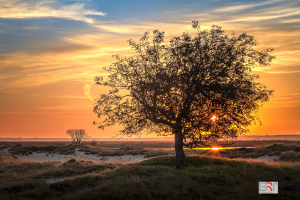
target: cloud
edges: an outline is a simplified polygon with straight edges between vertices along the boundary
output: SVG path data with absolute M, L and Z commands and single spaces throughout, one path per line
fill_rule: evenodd
M 166 42 L 167 41 L 173 37 L 177 36 L 182 35 L 183 32 L 188 32 L 193 34 L 196 33 L 196 30 L 192 28 L 192 20 L 191 20 L 183 24 L 181 23 L 153 22 L 148 22 L 146 26 L 145 23 L 137 22 L 134 25 L 130 24 L 111 24 L 103 25 L 93 24 L 93 26 L 99 29 L 108 33 L 125 34 L 129 36 L 127 37 L 122 40 L 126 41 L 131 38 L 133 39 L 130 35 L 138 36 L 137 37 L 138 41 L 143 35 L 146 31 L 150 31 L 149 40 L 151 40 L 153 35 L 154 34 L 152 34 L 154 30 L 165 31 L 165 37 L 164 41 Z M 207 26 L 205 26 L 201 25 L 201 29 L 207 29 L 211 28 L 211 25 Z
M 260 4 L 250 4 L 248 5 L 239 5 L 224 7 L 213 10 L 215 12 L 231 12 L 243 10 L 258 6 Z
M 58 106 L 36 107 L 32 110 L 43 111 L 71 111 L 82 110 L 86 110 L 91 108 L 91 105 L 58 105 Z M 42 111 L 41 113 L 43 113 Z
M 221 23 L 230 22 L 254 22 L 268 20 L 273 20 L 281 18 L 293 18 L 293 17 L 298 19 L 298 15 L 300 14 L 300 8 L 296 1 L 292 1 L 287 3 L 279 0 L 272 0 L 259 3 L 227 6 L 212 10 L 212 14 L 217 12 L 219 16 L 215 17 L 212 15 L 215 19 L 219 19 Z M 284 19 L 286 20 L 280 23 L 284 23 L 297 22 L 297 19 Z M 230 15 L 228 15 L 229 13 L 230 11 Z
M 64 80 L 77 80 L 85 82 L 94 80 L 93 74 L 98 73 L 103 76 L 108 75 L 103 71 L 101 66 L 105 66 L 114 59 L 109 55 L 101 55 L 101 52 L 96 55 L 92 52 L 88 51 L 79 55 L 75 52 L 69 53 L 59 53 L 55 52 L 51 53 L 35 54 L 21 53 L 1 54 L 0 57 L 0 90 L 2 89 L 15 87 L 20 88 L 35 86 L 52 83 Z
M 281 21 L 280 23 L 295 23 L 300 22 L 300 18 L 295 18 L 297 19 L 290 19 Z
M 100 29 L 102 29 L 108 32 L 122 33 L 125 34 L 132 33 L 130 34 L 135 33 L 137 29 L 141 30 L 139 29 L 148 30 L 149 28 L 149 26 L 134 26 L 128 25 L 130 26 L 118 25 L 111 25 L 107 26 L 103 25 L 96 25 L 94 26 Z
M 293 12 L 289 12 L 282 14 L 275 14 L 275 11 L 274 14 L 266 14 L 268 13 L 261 14 L 255 14 L 255 12 L 252 16 L 246 17 L 244 17 L 238 16 L 234 19 L 226 21 L 227 22 L 244 22 L 242 21 L 251 22 L 262 21 L 266 20 L 275 19 L 286 17 L 296 16 L 300 14 L 300 11 L 298 10 L 294 10 Z M 278 13 L 281 12 L 280 10 Z
M 67 45 L 62 45 L 48 46 L 39 48 L 35 50 L 32 51 L 34 52 L 36 51 L 40 53 L 42 52 L 53 53 L 68 53 L 82 51 L 88 51 L 93 49 L 97 47 L 83 45 L 79 44 L 65 44 Z
M 86 17 L 86 15 L 94 15 L 105 16 L 105 13 L 92 10 L 87 10 L 84 8 L 85 4 L 83 3 L 77 3 L 70 5 L 62 5 L 53 1 L 30 1 L 18 0 L 13 2 L 10 0 L 2 0 L 0 4 L 0 18 L 16 18 L 20 19 L 29 18 L 38 18 L 53 17 L 69 19 L 83 21 L 89 23 L 94 23 L 93 19 L 89 17 Z
M 40 28 L 37 27 L 24 27 L 21 29 L 30 30 L 35 30 Z
M 91 96 L 90 90 L 91 86 L 89 84 L 85 84 L 83 88 L 84 89 L 84 93 L 86 96 L 88 98 L 92 101 L 94 102 L 94 100 Z
M 269 104 L 266 104 L 266 107 L 281 107 L 279 108 L 286 107 L 299 107 L 300 99 L 300 95 L 296 93 L 286 93 L 288 94 L 277 96 L 279 97 L 274 97 L 270 98 L 270 102 L 267 103 Z
M 109 63 L 116 61 L 111 55 L 118 54 L 123 57 L 135 55 L 135 51 L 129 47 L 127 40 L 131 38 L 138 43 L 145 31 L 150 30 L 150 32 L 156 29 L 166 31 L 165 43 L 173 36 L 179 36 L 184 32 L 189 32 L 193 37 L 196 31 L 191 26 L 191 24 L 188 20 L 185 24 L 181 24 L 157 22 L 148 23 L 148 26 L 139 26 L 140 23 L 123 25 L 127 33 L 117 34 L 110 32 L 92 32 L 65 36 L 62 39 L 66 44 L 43 46 L 37 45 L 38 49 L 34 52 L 30 51 L 26 52 L 17 52 L 0 55 L 0 89 L 11 88 L 15 87 L 20 88 L 46 84 L 52 83 L 64 80 L 77 80 L 86 83 L 91 83 L 88 81 L 93 81 L 96 72 L 103 76 L 108 75 L 107 72 L 102 70 L 102 66 L 109 66 Z M 250 35 L 258 36 L 259 47 L 263 49 L 270 47 L 275 47 L 276 59 L 272 62 L 271 67 L 257 67 L 252 71 L 261 71 L 265 72 L 278 71 L 298 71 L 298 69 L 289 69 L 284 65 L 296 65 L 300 51 L 295 51 L 293 46 L 299 46 L 298 43 L 290 43 L 295 39 L 299 33 L 298 31 L 288 31 L 283 29 L 272 31 L 263 27 L 250 28 Z M 118 28 L 123 26 L 121 24 L 106 25 L 111 27 L 110 31 L 118 32 Z M 280 51 L 280 48 L 286 47 L 288 44 L 293 45 L 288 52 L 286 49 Z M 275 69 L 274 64 L 285 68 Z M 101 29 L 101 25 L 93 24 L 94 25 Z M 240 31 L 249 30 L 240 28 Z M 150 42 L 152 38 L 150 34 L 149 38 Z M 285 53 L 281 56 L 277 53 Z
M 212 24 L 219 25 L 226 28 L 246 29 L 256 27 L 262 28 L 266 27 L 264 24 L 258 24 L 257 22 L 265 23 L 263 22 L 267 20 L 271 22 L 267 27 L 268 29 L 270 26 L 278 28 L 278 23 L 290 23 L 299 22 L 300 7 L 299 2 L 295 1 L 288 1 L 288 2 L 280 0 L 270 0 L 268 1 L 254 2 L 250 2 L 245 4 L 229 2 L 230 3 L 223 3 L 219 6 L 212 9 L 203 10 L 203 12 L 195 12 L 192 8 L 189 13 L 184 13 L 173 17 L 173 21 L 180 18 L 182 22 L 186 22 L 190 20 L 197 20 L 200 22 L 200 26 Z
M 271 1 L 262 2 L 262 3 L 242 5 L 237 5 L 229 6 L 221 8 L 219 8 L 212 11 L 216 12 L 230 12 L 239 11 L 255 7 L 267 5 L 277 3 L 275 2 L 280 2 L 277 0 L 269 0 Z

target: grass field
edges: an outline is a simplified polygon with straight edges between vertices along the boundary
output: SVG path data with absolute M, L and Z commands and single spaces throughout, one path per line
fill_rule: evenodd
M 46 162 L 42 163 L 26 162 L 15 158 L 11 155 L 0 151 L 0 199 L 98 199 L 215 199 L 300 199 L 300 163 L 297 162 L 298 146 L 281 145 L 277 144 L 269 146 L 249 149 L 245 148 L 217 151 L 208 151 L 186 150 L 187 158 L 186 166 L 182 170 L 175 169 L 175 155 L 157 157 L 137 163 L 125 163 L 104 164 L 72 159 L 67 162 Z M 227 157 L 249 157 L 261 155 L 276 154 L 286 159 L 281 160 L 293 160 L 287 158 L 294 158 L 293 162 L 276 162 L 269 164 L 231 159 Z M 258 181 L 279 181 L 279 195 L 258 195 Z M 2 149 L 8 146 L 19 148 L 31 146 L 23 143 L 21 145 L 15 144 L 0 144 Z M 62 144 L 60 148 L 54 145 L 53 149 L 68 149 L 69 144 Z M 136 149 L 122 145 L 118 150 L 123 148 L 128 151 Z M 84 148 L 96 148 L 90 146 L 84 146 Z

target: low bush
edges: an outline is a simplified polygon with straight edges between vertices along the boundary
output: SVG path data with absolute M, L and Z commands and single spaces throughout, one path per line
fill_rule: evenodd
M 298 152 L 298 153 L 293 150 L 285 152 L 283 152 L 280 154 L 279 159 L 281 161 L 291 161 L 293 162 L 300 161 L 300 152 Z

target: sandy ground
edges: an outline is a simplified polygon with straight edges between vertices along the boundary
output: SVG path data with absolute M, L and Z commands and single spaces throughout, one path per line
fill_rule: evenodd
M 90 154 L 86 154 L 83 152 L 79 151 L 78 147 L 77 149 L 76 147 L 75 152 L 75 153 L 70 155 L 66 155 L 55 153 L 40 153 L 32 152 L 34 153 L 27 155 L 29 156 L 23 155 L 25 156 L 19 155 L 14 155 L 18 158 L 27 161 L 41 162 L 50 161 L 60 161 L 65 162 L 71 159 L 72 158 L 79 159 L 88 160 L 96 162 L 110 163 L 113 162 L 137 162 L 143 160 L 145 160 L 145 155 L 132 155 L 112 156 L 102 156 Z M 6 148 L 2 150 L 5 152 L 8 153 L 9 148 Z

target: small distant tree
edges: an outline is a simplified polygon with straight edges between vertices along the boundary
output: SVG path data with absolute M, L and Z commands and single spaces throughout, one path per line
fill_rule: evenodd
M 72 139 L 74 144 L 78 145 L 81 144 L 82 141 L 88 138 L 89 138 L 89 137 L 85 131 L 84 129 L 69 129 L 68 131 L 67 129 L 67 133 Z
M 193 38 L 186 32 L 180 37 L 174 37 L 167 44 L 163 44 L 164 33 L 157 30 L 153 31 L 154 38 L 152 45 L 148 40 L 149 31 L 144 34 L 139 43 L 129 40 L 129 45 L 136 50 L 136 56 L 122 58 L 116 55 L 116 62 L 111 64 L 109 68 L 103 68 L 110 74 L 106 80 L 101 77 L 94 78 L 97 84 L 111 87 L 110 93 L 101 95 L 97 102 L 94 111 L 99 117 L 103 117 L 103 121 L 98 123 L 100 128 L 117 124 L 125 128 L 118 133 L 123 136 L 141 135 L 144 131 L 155 132 L 159 135 L 166 135 L 173 134 L 175 138 L 175 147 L 177 167 L 181 169 L 185 160 L 183 145 L 190 148 L 228 138 L 235 138 L 239 135 L 249 133 L 248 126 L 259 120 L 257 113 L 263 103 L 268 100 L 273 91 L 267 90 L 265 86 L 255 81 L 259 76 L 250 73 L 252 68 L 258 65 L 268 65 L 275 57 L 269 54 L 273 51 L 272 47 L 262 51 L 255 50 L 251 47 L 256 46 L 255 38 L 244 33 L 238 36 L 229 37 L 219 26 L 213 26 L 211 30 L 205 30 L 201 31 L 197 21 L 193 21 L 193 28 L 199 32 Z

